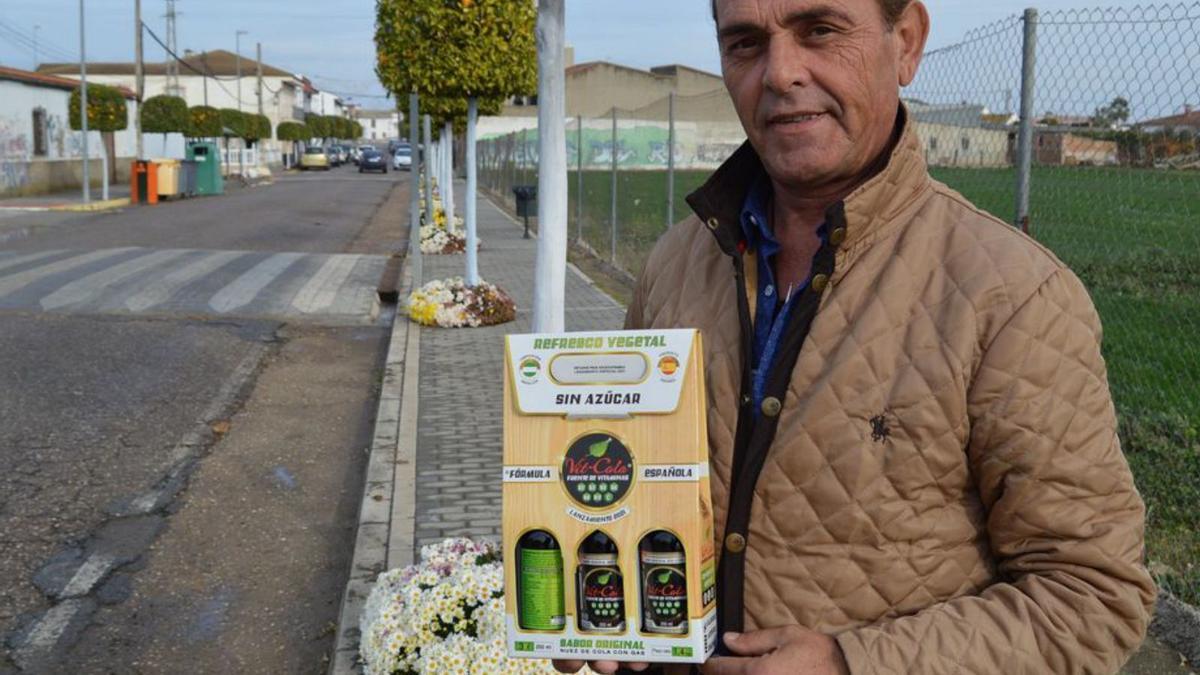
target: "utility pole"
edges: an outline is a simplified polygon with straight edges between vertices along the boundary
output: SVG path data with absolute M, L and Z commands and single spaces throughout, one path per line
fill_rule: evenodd
M 240 37 L 248 32 L 244 30 L 237 30 L 235 34 L 235 57 L 237 85 L 237 108 L 240 113 L 242 111 L 241 80 L 240 43 Z
M 263 91 L 262 68 L 262 57 L 261 42 L 256 42 L 256 67 L 257 89 L 258 114 L 263 116 Z
M 85 32 L 84 0 L 79 0 L 80 38 L 80 69 L 81 77 L 80 100 L 80 114 L 82 137 L 82 198 L 84 203 L 90 203 L 90 181 L 88 139 L 88 109 L 86 59 Z
M 144 65 L 141 8 L 141 0 L 135 0 L 135 69 L 136 93 L 138 108 L 138 114 L 134 115 L 136 147 L 136 159 L 141 160 L 145 158 L 141 117 L 141 107 L 144 100 Z
M 176 0 L 166 0 L 167 7 L 166 18 L 166 31 L 167 49 L 165 94 L 179 96 L 178 63 L 174 57 L 178 53 L 176 23 L 177 15 L 175 5 Z

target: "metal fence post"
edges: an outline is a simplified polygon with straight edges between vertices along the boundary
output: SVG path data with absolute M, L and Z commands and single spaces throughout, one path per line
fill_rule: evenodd
M 577 115 L 577 191 L 576 210 L 577 232 L 577 241 L 583 241 L 583 200 L 584 196 L 583 191 L 584 184 L 583 179 L 583 159 L 584 155 L 583 140 L 583 124 L 581 115 Z
M 1023 18 L 1024 28 L 1020 109 L 1020 122 L 1016 163 L 1016 198 L 1015 225 L 1024 231 L 1029 232 L 1029 213 L 1033 140 L 1036 50 L 1038 11 L 1033 8 L 1027 8 Z
M 611 246 L 610 259 L 613 265 L 617 265 L 617 236 L 618 196 L 618 120 L 617 109 L 614 105 L 612 112 L 612 135 L 611 158 Z
M 674 221 L 675 170 L 675 92 L 670 92 L 668 99 L 668 141 L 667 164 L 667 213 L 666 228 L 670 228 Z

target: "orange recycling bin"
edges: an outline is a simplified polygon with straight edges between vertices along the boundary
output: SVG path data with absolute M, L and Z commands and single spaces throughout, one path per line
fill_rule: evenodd
M 131 178 L 131 203 L 158 204 L 158 167 L 154 161 L 134 160 Z

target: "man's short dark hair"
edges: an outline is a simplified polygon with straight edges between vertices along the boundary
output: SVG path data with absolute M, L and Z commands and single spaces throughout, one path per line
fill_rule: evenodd
M 894 26 L 902 13 L 912 1 L 910 0 L 877 0 L 888 26 Z M 711 5 L 714 21 L 716 21 L 717 15 L 716 0 L 711 0 Z

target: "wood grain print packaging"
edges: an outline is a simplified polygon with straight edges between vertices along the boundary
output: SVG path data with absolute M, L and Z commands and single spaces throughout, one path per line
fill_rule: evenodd
M 715 559 L 708 463 L 701 336 L 695 329 L 508 336 L 504 396 L 503 535 L 509 654 L 515 657 L 701 663 L 715 650 Z

